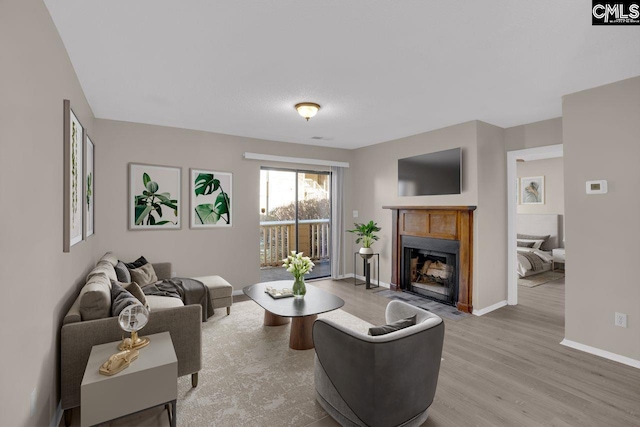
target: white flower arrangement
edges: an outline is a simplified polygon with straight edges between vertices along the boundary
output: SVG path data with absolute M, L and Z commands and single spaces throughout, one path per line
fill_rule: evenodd
M 303 256 L 303 252 L 297 253 L 291 250 L 291 255 L 284 259 L 282 267 L 285 267 L 287 271 L 291 273 L 297 280 L 303 277 L 303 275 L 310 273 L 315 265 L 310 259 L 309 257 Z

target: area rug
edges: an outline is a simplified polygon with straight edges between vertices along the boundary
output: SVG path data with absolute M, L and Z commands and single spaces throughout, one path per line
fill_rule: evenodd
M 386 289 L 376 291 L 376 295 L 382 296 L 394 300 L 399 300 L 435 314 L 441 317 L 449 320 L 458 321 L 471 316 L 471 314 L 459 311 L 457 308 L 418 296 L 410 293 L 393 291 Z
M 296 351 L 288 348 L 290 325 L 266 328 L 263 324 L 264 310 L 251 300 L 232 305 L 231 316 L 226 316 L 225 310 L 220 309 L 203 325 L 203 368 L 199 374 L 199 386 L 192 388 L 189 376 L 179 378 L 178 389 L 177 419 L 180 426 L 305 426 L 327 416 L 326 412 L 316 403 L 313 370 L 315 350 Z M 333 320 L 354 330 L 365 333 L 372 325 L 341 310 L 337 310 L 318 316 Z
M 518 279 L 518 285 L 527 287 L 531 288 L 563 278 L 565 275 L 564 273 L 555 271 L 548 271 L 536 275 Z

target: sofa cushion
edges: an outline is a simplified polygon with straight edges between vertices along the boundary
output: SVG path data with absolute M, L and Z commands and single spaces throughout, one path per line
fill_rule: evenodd
M 83 321 L 88 320 L 92 320 L 106 318 L 111 316 L 111 298 L 110 283 L 106 276 L 102 274 L 96 274 L 90 278 L 80 292 L 80 314 Z
M 375 336 L 382 335 L 397 331 L 406 328 L 410 326 L 416 325 L 416 319 L 417 315 L 413 315 L 413 316 L 402 319 L 389 324 L 377 327 L 373 327 L 369 328 L 368 335 Z
M 147 302 L 146 297 L 139 285 L 135 282 L 130 282 L 132 283 L 125 284 L 123 285 L 124 289 L 131 293 L 140 303 L 148 309 L 149 307 L 148 303 Z
M 87 282 L 93 276 L 99 274 L 103 275 L 107 277 L 108 281 L 113 280 L 117 280 L 117 276 L 114 268 L 110 262 L 102 260 L 98 262 L 98 263 L 88 275 L 87 278 Z
M 117 257 L 111 252 L 106 252 L 98 262 L 104 261 L 108 262 L 114 267 L 115 267 L 118 261 Z
M 158 279 L 154 269 L 152 265 L 148 263 L 138 268 L 129 269 L 132 281 L 138 283 L 142 287 L 146 285 L 152 284 L 158 281 Z
M 129 269 L 133 269 L 138 268 L 146 264 L 148 264 L 148 262 L 144 256 L 140 256 L 138 259 L 130 263 L 124 263 L 127 268 Z
M 122 283 L 130 283 L 131 281 L 131 277 L 128 269 L 122 261 L 118 261 L 118 262 L 115 267 L 116 277 L 117 275 L 117 281 L 121 282 Z
M 185 306 L 181 299 L 172 297 L 168 297 L 151 295 L 146 295 L 147 302 L 149 305 L 149 311 L 154 312 L 160 310 Z
M 121 286 L 118 282 L 114 281 L 111 287 L 111 297 L 112 301 L 111 310 L 111 315 L 114 316 L 119 316 L 119 315 L 125 307 L 132 305 L 140 304 L 140 301 L 129 292 Z

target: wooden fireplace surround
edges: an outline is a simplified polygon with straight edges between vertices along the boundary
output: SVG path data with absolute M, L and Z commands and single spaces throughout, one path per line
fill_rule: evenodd
M 409 236 L 424 237 L 459 241 L 460 256 L 458 284 L 458 300 L 456 304 L 457 309 L 468 313 L 472 313 L 473 267 L 473 212 L 477 206 L 383 206 L 384 209 L 391 209 L 393 214 L 392 223 L 393 237 L 391 290 L 401 291 L 400 285 L 402 240 L 401 236 Z

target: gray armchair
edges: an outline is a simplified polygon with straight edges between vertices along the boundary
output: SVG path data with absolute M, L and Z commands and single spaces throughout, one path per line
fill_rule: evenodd
M 371 336 L 352 331 L 329 320 L 319 319 L 314 323 L 313 338 L 316 352 L 315 367 L 315 383 L 317 401 L 331 416 L 343 426 L 373 427 L 418 426 L 425 422 L 428 416 L 428 409 L 434 400 L 440 366 L 444 335 L 444 322 L 436 315 L 400 301 L 391 301 L 386 308 L 386 321 L 390 323 L 416 314 L 416 325 L 384 335 Z

